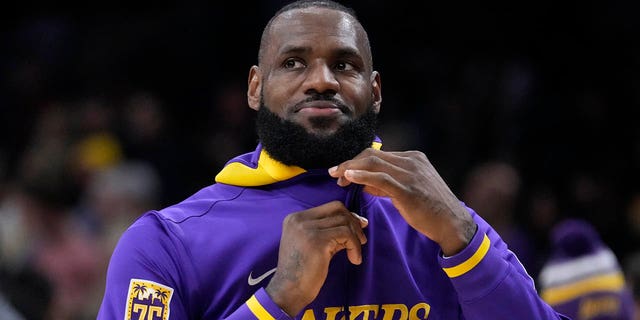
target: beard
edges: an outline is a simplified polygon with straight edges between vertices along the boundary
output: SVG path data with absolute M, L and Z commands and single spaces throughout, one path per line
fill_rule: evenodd
M 257 112 L 256 125 L 258 136 L 264 148 L 272 158 L 286 165 L 301 167 L 305 169 L 328 168 L 353 158 L 366 148 L 370 147 L 374 139 L 378 116 L 371 105 L 364 114 L 344 124 L 333 133 L 320 135 L 308 132 L 303 126 L 280 117 L 271 111 L 262 102 Z M 323 127 L 330 119 L 323 117 L 318 117 L 310 120 L 316 127 Z

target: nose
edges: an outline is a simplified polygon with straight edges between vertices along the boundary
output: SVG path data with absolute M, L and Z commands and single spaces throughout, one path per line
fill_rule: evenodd
M 340 85 L 336 78 L 334 73 L 331 68 L 331 67 L 324 63 L 315 63 L 308 67 L 307 76 L 304 83 L 304 90 L 307 94 L 315 92 L 318 93 L 337 93 Z

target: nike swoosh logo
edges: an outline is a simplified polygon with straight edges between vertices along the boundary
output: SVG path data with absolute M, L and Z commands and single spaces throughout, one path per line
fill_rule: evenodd
M 253 286 L 256 285 L 272 274 L 275 273 L 277 268 L 273 268 L 260 276 L 256 278 L 253 278 L 252 275 L 252 271 L 250 274 L 248 278 L 248 282 L 249 286 Z

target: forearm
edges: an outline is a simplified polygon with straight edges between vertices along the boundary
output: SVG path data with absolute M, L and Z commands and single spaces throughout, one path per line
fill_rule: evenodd
M 478 230 L 468 246 L 459 253 L 449 258 L 439 257 L 441 266 L 450 279 L 458 295 L 463 314 L 469 319 L 562 319 L 557 313 L 538 296 L 533 281 L 516 257 L 507 247 L 496 232 L 484 221 L 472 211 L 472 215 L 478 226 Z

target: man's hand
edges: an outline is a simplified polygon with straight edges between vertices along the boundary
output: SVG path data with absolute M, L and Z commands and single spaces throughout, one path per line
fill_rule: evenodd
M 326 279 L 331 258 L 340 250 L 346 249 L 348 258 L 353 264 L 360 264 L 362 260 L 361 247 L 367 240 L 362 230 L 367 224 L 367 220 L 352 213 L 340 201 L 335 201 L 316 207 L 288 215 L 283 222 L 283 230 L 280 243 L 277 270 L 266 289 L 271 298 L 290 316 L 294 316 L 315 299 Z
M 345 186 L 351 183 L 364 184 L 364 191 L 374 195 L 389 197 L 409 225 L 439 244 L 445 255 L 449 256 L 459 252 L 465 248 L 475 233 L 476 225 L 471 216 L 455 196 L 423 153 L 417 151 L 395 152 L 387 152 L 368 148 L 353 159 L 344 162 L 336 167 L 329 169 L 329 174 L 333 177 L 338 178 L 338 185 Z

